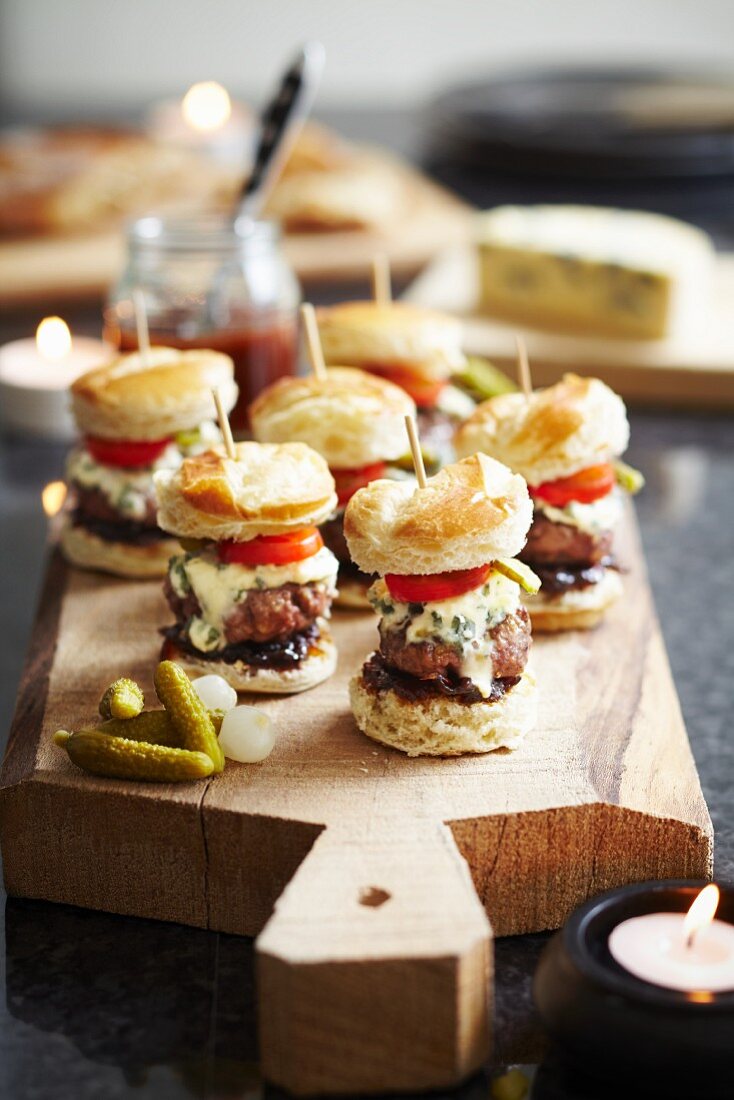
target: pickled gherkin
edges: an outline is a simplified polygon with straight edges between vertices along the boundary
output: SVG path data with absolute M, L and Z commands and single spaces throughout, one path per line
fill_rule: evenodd
M 96 728 L 101 732 L 122 737 L 136 741 L 140 741 L 180 748 L 184 747 L 181 734 L 174 725 L 168 712 L 164 710 L 145 711 L 132 719 L 111 719 L 104 722 Z M 216 733 L 218 734 L 223 720 L 223 711 L 210 711 L 209 715 Z
M 194 780 L 208 777 L 214 769 L 211 758 L 205 753 L 156 744 L 136 741 L 102 732 L 98 729 L 87 729 L 70 734 L 65 731 L 58 731 L 53 738 L 56 743 L 65 748 L 72 762 L 81 769 L 96 775 L 113 778 L 159 782 L 172 782 Z
M 120 678 L 109 686 L 102 697 L 99 706 L 99 713 L 103 719 L 131 719 L 137 716 L 142 712 L 144 704 L 144 695 L 137 683 L 127 678 Z
M 197 694 L 184 670 L 173 661 L 164 661 L 159 664 L 154 677 L 155 688 L 159 698 L 166 709 L 176 730 L 180 733 L 183 746 L 190 751 L 206 753 L 212 760 L 215 773 L 223 771 L 224 765 L 224 756 L 220 747 L 215 728 L 209 713 Z

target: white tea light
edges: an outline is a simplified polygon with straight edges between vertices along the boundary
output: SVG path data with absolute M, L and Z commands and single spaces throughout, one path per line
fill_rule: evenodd
M 206 708 L 211 711 L 228 712 L 237 706 L 238 698 L 237 693 L 223 677 L 215 674 L 209 674 L 191 681 L 193 688 Z
M 275 730 L 271 719 L 267 713 L 256 707 L 241 705 L 226 713 L 223 720 L 219 737 L 220 746 L 228 759 L 243 763 L 257 763 L 268 757 L 272 751 L 275 743 Z
M 186 148 L 203 153 L 223 165 L 241 171 L 247 168 L 252 157 L 254 136 L 253 115 L 245 105 L 232 100 L 225 88 L 212 80 L 192 85 L 181 100 L 166 100 L 152 106 L 146 127 L 151 138 L 166 144 Z
M 63 441 L 74 439 L 76 433 L 68 392 L 70 386 L 81 374 L 110 360 L 115 352 L 112 346 L 96 338 L 72 336 L 66 323 L 58 316 L 43 319 L 37 329 L 35 338 L 17 340 L 0 347 L 0 406 L 4 426 L 31 436 Z
M 734 925 L 713 919 L 718 901 L 718 888 L 713 885 L 704 888 L 694 901 L 688 913 L 649 913 L 623 921 L 612 930 L 608 942 L 610 952 L 618 963 L 635 976 L 657 985 L 684 991 L 718 992 L 734 990 Z

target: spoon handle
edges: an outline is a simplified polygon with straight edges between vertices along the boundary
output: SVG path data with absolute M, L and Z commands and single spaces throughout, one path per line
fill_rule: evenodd
M 276 181 L 295 140 L 309 112 L 320 80 L 325 58 L 324 47 L 318 42 L 310 42 L 302 48 L 282 79 L 275 96 L 268 103 L 261 116 L 260 137 L 252 171 L 242 190 L 235 216 L 257 217 L 270 190 Z

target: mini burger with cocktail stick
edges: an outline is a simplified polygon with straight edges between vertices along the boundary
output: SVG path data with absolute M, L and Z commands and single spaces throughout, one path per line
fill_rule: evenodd
M 618 460 L 628 444 L 629 429 L 624 402 L 601 380 L 566 374 L 560 382 L 541 391 L 500 395 L 481 404 L 458 432 L 455 444 L 460 456 L 480 451 L 494 456 L 526 479 L 534 506 L 533 522 L 520 556 L 542 580 L 541 591 L 527 600 L 534 628 L 545 632 L 594 627 L 622 592 L 613 551 L 613 531 L 622 511 L 624 491 L 636 492 L 644 482 L 641 475 Z
M 467 360 L 462 350 L 462 325 L 459 320 L 446 314 L 391 299 L 389 271 L 384 260 L 376 260 L 374 266 L 374 300 L 347 302 L 319 309 L 317 315 L 323 353 L 327 365 L 352 366 L 380 376 L 403 388 L 415 402 L 422 441 L 427 450 L 438 458 L 450 456 L 453 435 L 460 421 L 471 413 L 475 403 L 450 383 L 451 375 L 465 368 Z
M 171 559 L 164 589 L 176 623 L 165 630 L 164 657 L 178 661 L 188 672 L 219 674 L 239 692 L 291 693 L 311 688 L 333 673 L 337 653 L 327 626 L 339 563 L 323 544 L 318 527 L 336 506 L 334 483 L 324 459 L 303 443 L 268 444 L 232 442 L 222 422 L 227 447 L 188 459 L 175 471 L 160 471 L 155 475 L 159 525 L 179 539 L 184 552 Z
M 405 453 L 404 418 L 415 415 L 415 405 L 405 391 L 384 379 L 350 367 L 325 367 L 321 358 L 312 307 L 304 305 L 303 314 L 314 373 L 306 377 L 280 379 L 261 393 L 249 409 L 253 434 L 258 441 L 272 443 L 298 441 L 306 443 L 326 459 L 336 484 L 337 508 L 321 527 L 323 539 L 339 561 L 339 570 L 337 603 L 343 606 L 370 608 L 367 592 L 375 577 L 363 573 L 351 560 L 343 533 L 344 509 L 355 492 L 377 478 L 393 476 L 405 478 L 405 473 L 389 465 Z
M 487 752 L 502 747 L 515 747 L 535 720 L 534 684 L 526 668 L 531 642 L 529 617 L 520 600 L 521 585 L 535 591 L 538 584 L 531 571 L 513 558 L 523 546 L 532 516 L 532 506 L 523 478 L 481 453 L 446 467 L 428 480 L 421 472 L 417 445 L 414 441 L 419 486 L 379 479 L 356 493 L 346 508 L 344 529 L 351 556 L 363 570 L 380 574 L 369 595 L 379 616 L 380 645 L 350 684 L 350 700 L 359 728 L 369 737 L 413 756 Z
M 127 577 L 165 576 L 169 557 L 178 550 L 177 544 L 157 523 L 153 477 L 157 471 L 177 468 L 185 458 L 221 441 L 221 436 L 213 420 L 216 414 L 211 388 L 218 387 L 227 410 L 234 405 L 237 394 L 231 358 L 210 350 L 182 351 L 161 347 L 147 347 L 142 351 L 122 356 L 81 376 L 71 387 L 72 407 L 82 438 L 67 459 L 67 476 L 72 504 L 61 532 L 61 546 L 66 558 L 75 565 Z

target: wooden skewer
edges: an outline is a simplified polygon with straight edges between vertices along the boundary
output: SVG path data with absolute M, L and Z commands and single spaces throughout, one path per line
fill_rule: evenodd
M 136 324 L 138 346 L 144 365 L 147 366 L 150 358 L 150 343 L 148 325 L 143 291 L 139 288 L 133 289 L 133 300 Z
M 381 304 L 389 304 L 392 299 L 390 266 L 388 256 L 384 253 L 378 253 L 373 257 L 372 266 L 372 285 L 374 302 Z
M 228 417 L 223 405 L 220 388 L 214 388 L 212 391 L 213 398 L 215 403 L 220 430 L 222 434 L 226 452 L 230 459 L 236 461 L 237 455 L 229 421 Z
M 424 490 L 427 486 L 427 480 L 421 448 L 415 421 L 412 415 L 405 415 L 405 421 L 415 472 L 419 487 Z
M 526 346 L 523 337 L 518 334 L 515 337 L 517 353 L 518 367 L 518 376 L 526 401 L 530 399 L 532 392 L 532 382 Z
M 308 352 L 313 372 L 318 380 L 323 381 L 327 379 L 327 372 L 320 340 L 314 307 L 309 303 L 303 303 L 300 310 L 304 328 Z

